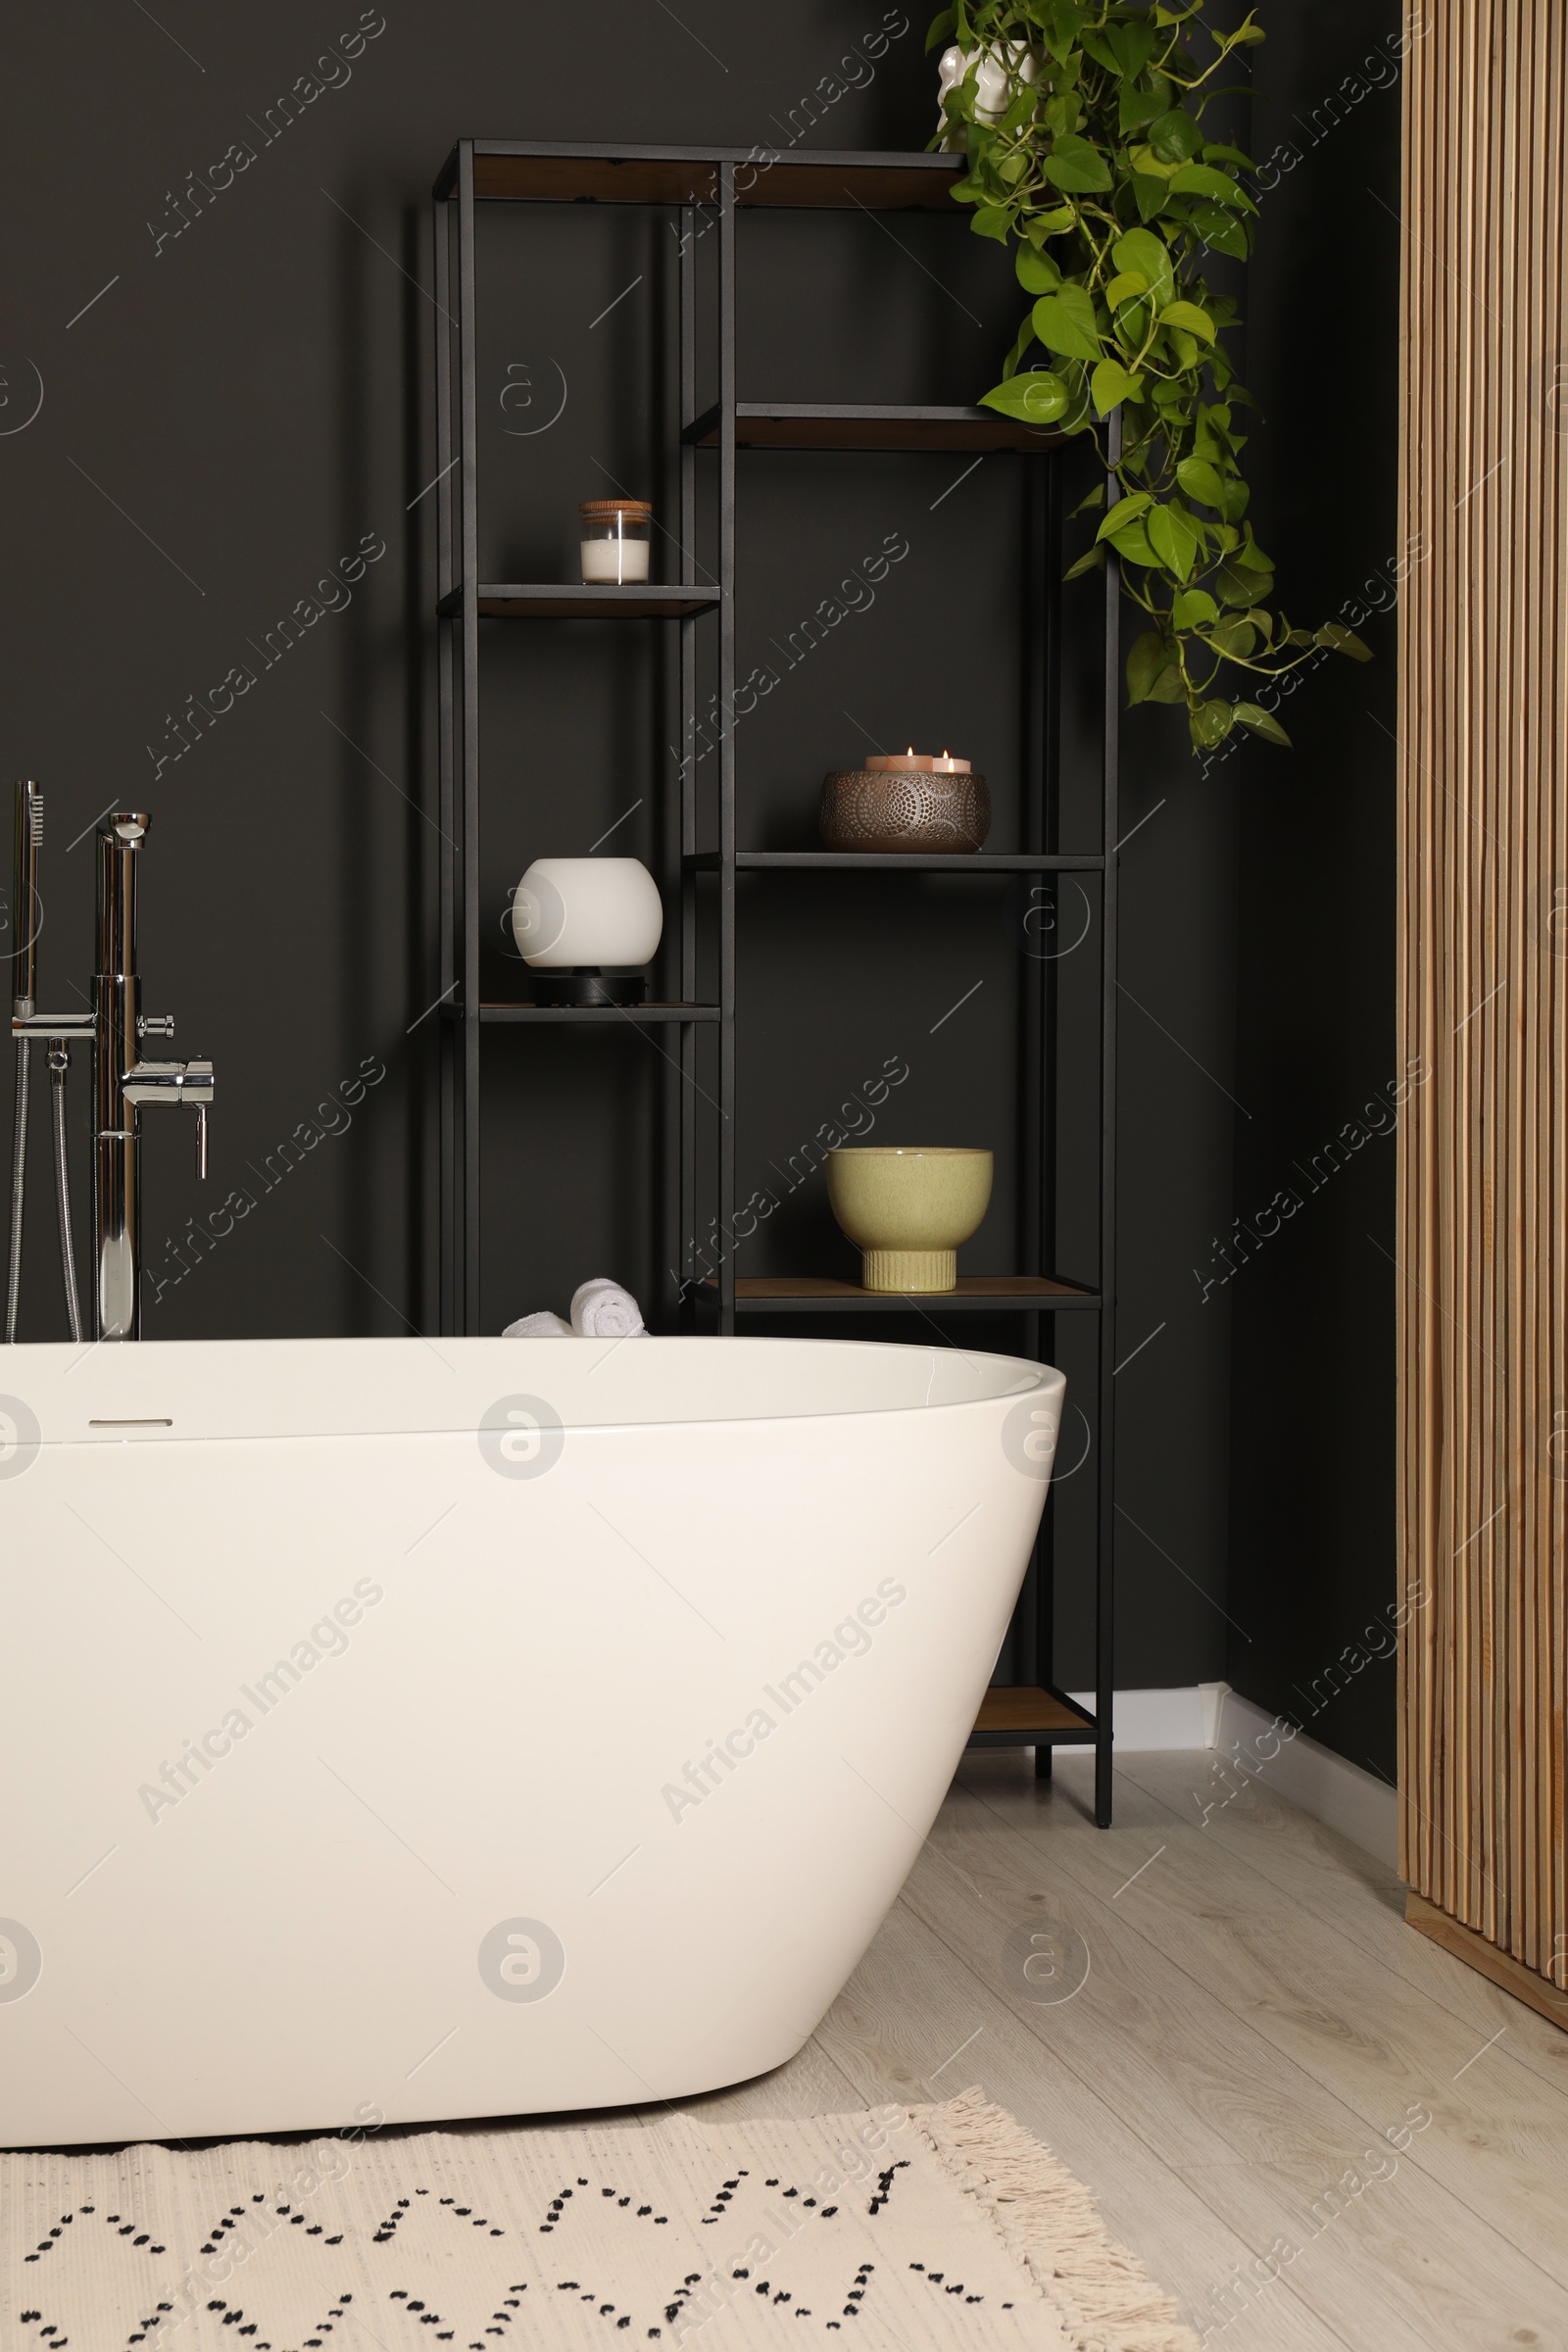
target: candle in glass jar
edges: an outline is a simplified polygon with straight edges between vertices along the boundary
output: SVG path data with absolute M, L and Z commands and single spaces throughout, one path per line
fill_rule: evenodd
M 579 506 L 581 569 L 584 584 L 645 584 L 650 578 L 650 534 L 652 508 L 648 502 L 624 499 L 584 502 Z
M 908 773 L 931 773 L 936 763 L 931 755 L 915 755 L 911 748 L 904 755 L 871 755 L 864 761 L 865 770 L 872 772 Z

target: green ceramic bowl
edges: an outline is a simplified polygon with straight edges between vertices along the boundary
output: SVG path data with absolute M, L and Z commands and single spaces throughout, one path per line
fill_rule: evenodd
M 956 1249 L 975 1232 L 985 1216 L 993 1187 L 994 1155 L 990 1150 L 955 1147 L 846 1147 L 827 1153 L 828 1199 L 842 1230 L 862 1251 L 862 1283 L 867 1290 L 890 1292 L 945 1292 L 956 1287 Z

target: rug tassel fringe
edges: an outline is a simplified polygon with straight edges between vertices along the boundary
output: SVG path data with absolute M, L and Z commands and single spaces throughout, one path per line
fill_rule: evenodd
M 911 2118 L 947 2171 L 987 2215 L 1007 2248 L 1057 2310 L 1077 2352 L 1199 2352 L 1199 2339 L 1130 2253 L 1109 2237 L 1089 2191 L 1014 2118 L 974 2087 L 950 2102 L 908 2110 Z

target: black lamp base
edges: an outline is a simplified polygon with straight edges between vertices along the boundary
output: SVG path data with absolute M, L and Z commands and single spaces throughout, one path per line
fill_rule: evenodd
M 580 967 L 570 970 L 531 972 L 530 980 L 534 1004 L 544 1007 L 623 1007 L 646 1004 L 649 983 L 644 975 L 604 975 L 595 967 Z

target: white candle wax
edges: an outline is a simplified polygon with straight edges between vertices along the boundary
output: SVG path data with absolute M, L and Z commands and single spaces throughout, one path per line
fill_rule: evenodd
M 645 539 L 600 537 L 581 540 L 581 564 L 583 583 L 636 584 L 648 582 L 650 566 L 650 542 Z

